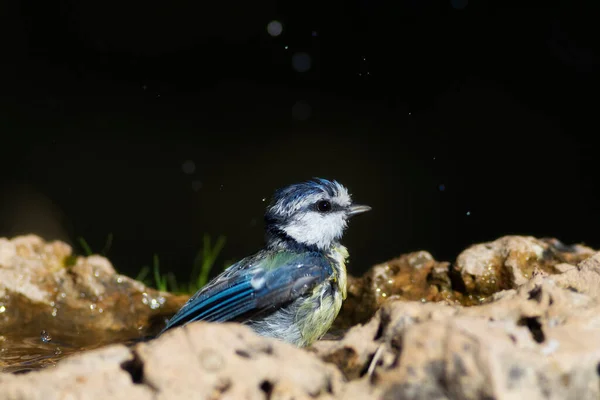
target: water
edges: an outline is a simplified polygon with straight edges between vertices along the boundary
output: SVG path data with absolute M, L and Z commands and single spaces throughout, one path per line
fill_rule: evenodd
M 120 301 L 100 314 L 97 309 L 88 308 L 70 309 L 63 305 L 59 312 L 55 313 L 51 305 L 34 305 L 16 296 L 10 296 L 11 301 L 4 304 L 5 312 L 0 320 L 0 372 L 22 373 L 54 366 L 63 358 L 81 352 L 95 349 L 107 345 L 120 343 L 130 345 L 155 336 L 164 325 L 165 319 L 172 315 L 188 297 L 169 297 L 167 302 L 155 306 L 153 302 L 154 298 L 145 293 L 132 293 L 130 289 L 122 294 Z
M 119 343 L 127 345 L 131 345 L 152 336 L 147 330 L 112 331 L 88 330 L 82 330 L 75 327 L 62 327 L 54 326 L 40 331 L 38 323 L 33 323 L 18 330 L 0 335 L 0 372 L 7 373 L 23 373 L 44 368 L 53 367 L 63 358 L 73 354 L 98 348 L 106 345 Z
M 52 339 L 52 338 L 48 333 L 46 330 L 42 330 L 41 334 L 40 335 L 40 339 L 45 343 L 49 343 Z

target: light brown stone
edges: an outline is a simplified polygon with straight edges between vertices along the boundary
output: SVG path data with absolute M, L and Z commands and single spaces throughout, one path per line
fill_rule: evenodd
M 420 277 L 421 290 L 429 291 L 426 285 L 447 285 L 445 290 L 456 299 L 482 289 L 480 278 L 485 276 L 489 262 L 495 262 L 494 272 L 510 273 L 509 285 L 487 293 L 485 302 L 467 307 L 459 301 L 416 301 L 404 298 L 378 302 L 378 311 L 365 323 L 352 326 L 339 340 L 321 340 L 304 350 L 275 340 L 257 336 L 253 331 L 239 324 L 194 323 L 168 332 L 157 339 L 131 346 L 114 345 L 67 357 L 54 367 L 18 375 L 0 373 L 0 400 L 59 399 L 243 399 L 558 399 L 598 399 L 600 395 L 600 255 L 580 246 L 566 246 L 555 240 L 524 237 L 505 237 L 491 243 L 473 246 L 461 254 L 456 264 L 438 263 L 424 252 L 412 253 L 380 266 L 365 275 L 363 289 L 382 287 L 375 285 L 386 265 L 395 264 L 392 286 L 404 287 L 405 279 Z M 93 295 L 99 295 L 103 289 L 88 273 L 78 272 L 85 279 L 72 281 Z M 17 257 L 20 250 L 0 246 L 0 261 Z M 82 264 L 82 271 L 94 271 L 94 259 Z M 44 290 L 34 291 L 40 302 L 45 301 Z M 107 264 L 97 264 L 100 271 L 110 273 Z M 461 282 L 463 276 L 471 276 L 473 285 L 469 290 L 468 279 Z M 34 282 L 36 288 L 43 287 L 33 276 L 27 282 Z
M 215 324 L 199 322 L 168 332 L 157 339 L 147 343 L 141 343 L 130 349 L 122 345 L 115 345 L 66 358 L 55 367 L 20 375 L 0 374 L 0 400 L 109 399 L 220 399 L 332 399 L 341 391 L 342 376 L 335 367 L 320 360 L 314 355 L 285 343 L 257 336 L 247 327 L 237 324 Z

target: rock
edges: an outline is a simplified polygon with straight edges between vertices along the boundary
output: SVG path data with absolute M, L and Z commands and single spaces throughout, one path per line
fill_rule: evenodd
M 428 301 L 445 301 L 452 302 L 462 300 L 462 295 L 453 290 L 449 275 L 450 263 L 435 261 L 429 252 L 421 251 L 404 255 L 373 267 L 360 278 L 349 276 L 348 283 L 348 295 L 338 318 L 335 323 L 336 328 L 343 329 L 369 320 L 380 306 L 391 298 L 394 299 Z
M 286 343 L 258 336 L 249 328 L 235 323 L 221 324 L 198 322 L 170 331 L 150 342 L 138 344 L 131 349 L 121 345 L 115 345 L 69 357 L 53 368 L 20 375 L 0 374 L 0 399 L 20 400 L 85 399 L 191 399 L 331 399 L 337 397 L 343 384 L 342 376 L 332 364 L 325 363 L 313 355 Z
M 562 263 L 576 263 L 595 254 L 592 249 L 580 245 L 566 246 L 555 239 L 540 240 L 532 237 L 506 236 L 492 242 L 475 245 L 460 253 L 453 268 L 459 272 L 467 293 L 484 297 L 492 294 L 501 290 L 515 288 L 527 282 L 535 272 L 541 271 L 552 274 L 560 272 L 555 265 Z
M 492 242 L 473 245 L 461 253 L 454 264 L 435 261 L 431 255 L 424 251 L 410 253 L 373 267 L 361 277 L 349 277 L 348 297 L 334 326 L 338 329 L 345 329 L 358 323 L 365 323 L 389 298 L 426 302 L 443 302 L 468 306 L 482 304 L 490 300 L 490 296 L 499 291 L 515 288 L 525 283 L 536 273 L 543 273 L 553 274 L 562 272 L 594 254 L 594 249 L 580 245 L 568 246 L 555 239 L 539 239 L 521 236 L 505 236 Z
M 317 342 L 311 349 L 323 359 L 335 363 L 350 381 L 343 387 L 342 396 L 360 393 L 366 398 L 401 399 L 476 399 L 498 398 L 561 399 L 569 398 L 592 399 L 600 398 L 600 346 L 596 340 L 600 333 L 600 252 L 561 274 L 539 273 L 520 287 L 497 293 L 489 303 L 472 307 L 434 303 L 392 301 L 385 303 L 368 325 L 352 327 L 343 339 L 336 342 Z M 348 359 L 337 357 L 342 351 L 353 360 L 352 368 L 348 371 Z
M 305 349 L 257 335 L 247 327 L 233 323 L 220 324 L 197 322 L 168 332 L 156 339 L 126 346 L 118 344 L 66 357 L 53 367 L 22 374 L 0 374 L 0 399 L 15 400 L 73 398 L 173 399 L 186 398 L 213 399 L 244 398 L 255 399 L 494 399 L 595 399 L 600 397 L 600 275 L 600 254 L 584 246 L 566 246 L 555 240 L 510 236 L 465 250 L 454 265 L 435 261 L 427 252 L 412 253 L 375 267 L 360 278 L 353 278 L 353 299 L 356 315 L 346 308 L 346 323 L 362 319 L 366 322 L 348 327 L 337 340 L 322 340 Z M 105 287 L 90 279 L 73 279 L 78 288 L 85 287 L 90 296 L 98 296 Z M 29 286 L 40 303 L 45 302 L 44 287 L 32 275 Z M 53 347 L 57 337 L 51 331 L 47 338 Z M 97 268 L 109 274 L 110 269 L 106 266 Z M 0 261 L 6 253 L 0 245 Z M 500 278 L 496 284 L 483 281 L 488 280 Z
M 133 338 L 155 333 L 164 325 L 164 320 L 173 314 L 188 298 L 159 292 L 125 276 L 117 274 L 108 259 L 98 256 L 82 257 L 73 255 L 71 247 L 62 242 L 45 242 L 39 237 L 31 235 L 12 239 L 0 238 L 0 324 L 2 357 L 0 361 L 0 370 L 8 364 L 15 368 L 28 368 L 36 366 L 34 360 L 30 359 L 32 351 L 37 348 L 39 363 L 51 362 L 82 347 L 89 348 L 116 341 L 120 342 Z M 39 339 L 42 331 L 53 338 L 50 344 Z M 30 356 L 21 363 L 8 362 L 3 360 L 18 360 L 25 355 Z

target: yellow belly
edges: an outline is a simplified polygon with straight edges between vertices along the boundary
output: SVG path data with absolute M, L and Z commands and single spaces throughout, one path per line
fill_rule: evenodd
M 339 245 L 331 249 L 329 256 L 333 262 L 334 272 L 330 281 L 316 287 L 311 296 L 299 309 L 297 317 L 297 322 L 300 328 L 303 341 L 301 345 L 306 346 L 321 338 L 331 327 L 341 308 L 343 301 L 346 297 L 347 293 L 347 284 L 346 261 L 348 254 L 347 250 L 343 245 Z

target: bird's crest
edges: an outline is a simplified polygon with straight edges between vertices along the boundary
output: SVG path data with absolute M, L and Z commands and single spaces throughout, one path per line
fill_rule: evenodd
M 336 199 L 343 205 L 350 204 L 351 200 L 350 196 L 346 188 L 335 180 L 331 181 L 321 178 L 314 178 L 308 181 L 290 185 L 276 191 L 268 209 L 273 214 L 281 216 L 289 216 L 316 197 L 326 194 L 330 199 Z

